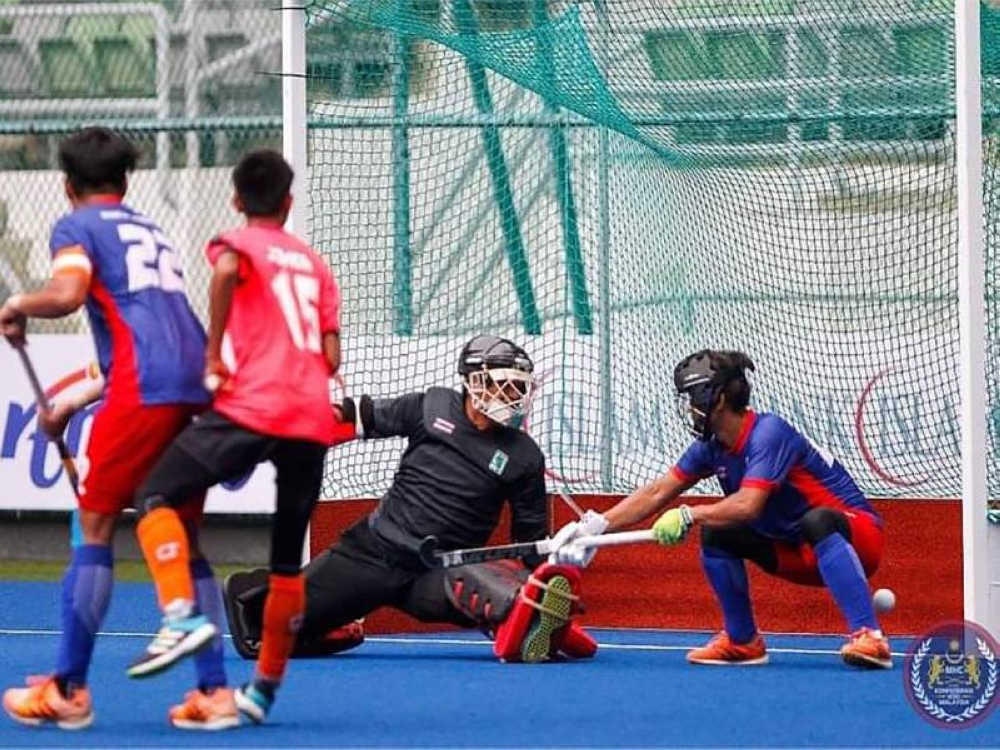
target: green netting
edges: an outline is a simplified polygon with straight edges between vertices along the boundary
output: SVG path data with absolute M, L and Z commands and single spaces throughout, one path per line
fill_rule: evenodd
M 954 149 L 954 39 L 951 3 L 920 0 L 644 0 L 575 3 L 538 0 L 314 0 L 308 4 L 308 80 L 313 238 L 343 280 L 347 389 L 387 396 L 435 382 L 452 384 L 457 347 L 470 333 L 488 331 L 517 336 L 539 362 L 542 384 L 528 427 L 546 451 L 552 471 L 578 491 L 627 491 L 664 470 L 688 442 L 672 415 L 670 376 L 676 360 L 700 347 L 741 347 L 758 363 L 756 406 L 778 410 L 841 458 L 872 496 L 954 497 L 959 494 L 957 262 Z M 996 125 L 1000 111 L 1000 11 L 983 6 L 986 107 L 991 331 L 1000 202 Z M 388 484 L 400 446 L 382 443 L 349 446 L 333 453 L 326 490 L 330 497 L 377 494 Z

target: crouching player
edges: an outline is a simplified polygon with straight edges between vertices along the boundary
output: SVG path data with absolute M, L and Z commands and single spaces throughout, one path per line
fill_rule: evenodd
M 597 645 L 572 619 L 578 603 L 580 580 L 577 568 L 545 563 L 530 571 L 520 564 L 490 563 L 445 570 L 426 570 L 417 553 L 420 541 L 429 534 L 437 537 L 443 550 L 483 546 L 497 525 L 505 500 L 511 508 L 513 541 L 524 542 L 545 538 L 548 528 L 543 455 L 530 436 L 518 428 L 533 385 L 531 360 L 523 349 L 509 340 L 479 335 L 465 345 L 458 360 L 465 393 L 442 387 L 411 393 L 395 399 L 344 401 L 344 417 L 355 422 L 359 439 L 405 436 L 409 440 L 391 486 L 374 512 L 344 532 L 340 540 L 306 567 L 306 610 L 295 653 L 303 656 L 333 653 L 359 644 L 363 635 L 354 621 L 383 606 L 392 606 L 424 622 L 445 623 L 481 629 L 494 638 L 494 653 L 504 661 L 539 662 L 559 653 L 576 658 L 593 656 Z M 223 588 L 235 646 L 248 659 L 256 654 L 267 584 L 259 570 L 231 575 Z
M 878 568 L 883 554 L 883 523 L 844 467 L 780 417 L 770 413 L 758 414 L 748 408 L 750 385 L 745 371 L 755 369 L 747 355 L 738 352 L 703 350 L 683 359 L 674 370 L 679 415 L 697 438 L 669 473 L 633 493 L 607 512 L 599 525 L 616 530 L 652 516 L 702 479 L 716 475 L 725 497 L 717 503 L 690 507 L 683 505 L 666 511 L 652 527 L 657 540 L 666 546 L 681 542 L 694 526 L 700 526 L 702 566 L 723 610 L 724 628 L 707 646 L 689 652 L 688 661 L 699 664 L 764 664 L 769 659 L 753 615 L 744 560 L 750 560 L 769 574 L 800 584 L 829 588 L 853 635 L 840 652 L 846 664 L 863 668 L 889 668 L 892 664 L 889 644 L 875 617 L 867 580 Z M 570 542 L 556 553 L 556 560 L 586 562 L 586 553 Z M 591 525 L 587 533 L 602 533 Z

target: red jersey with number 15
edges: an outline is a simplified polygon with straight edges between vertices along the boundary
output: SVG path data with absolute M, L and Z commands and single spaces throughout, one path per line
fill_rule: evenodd
M 240 255 L 239 277 L 227 323 L 225 349 L 230 349 L 232 377 L 216 394 L 212 408 L 237 424 L 262 434 L 283 438 L 304 439 L 329 444 L 334 438 L 335 423 L 329 396 L 330 368 L 322 349 L 323 334 L 339 332 L 340 292 L 331 272 L 316 252 L 300 239 L 279 227 L 254 225 L 224 233 L 210 242 L 205 253 L 212 264 L 228 249 Z

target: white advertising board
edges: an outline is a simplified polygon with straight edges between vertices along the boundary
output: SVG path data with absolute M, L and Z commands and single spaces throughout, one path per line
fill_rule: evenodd
M 4 343 L 0 342 L 0 485 L 0 509 L 39 510 L 65 510 L 74 508 L 75 502 L 55 447 L 37 428 L 37 410 L 32 392 L 16 353 Z M 49 398 L 57 398 L 85 386 L 88 365 L 94 360 L 93 343 L 88 335 L 39 335 L 30 337 L 29 354 Z M 266 463 L 250 475 L 209 492 L 206 508 L 208 512 L 235 513 L 271 513 L 274 503 L 273 469 Z M 65 438 L 70 451 L 76 458 L 80 474 L 84 477 L 88 469 L 85 452 L 96 404 L 78 413 L 68 426 Z

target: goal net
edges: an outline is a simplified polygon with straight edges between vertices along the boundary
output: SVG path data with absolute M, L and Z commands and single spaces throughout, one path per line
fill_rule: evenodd
M 546 453 L 554 482 L 576 492 L 625 493 L 667 468 L 689 441 L 673 415 L 671 370 L 678 359 L 699 348 L 742 348 L 756 363 L 754 406 L 782 414 L 842 460 L 869 495 L 893 497 L 959 497 L 957 252 L 954 117 L 954 35 L 950 0 L 649 0 L 570 2 L 535 0 L 311 0 L 306 11 L 311 234 L 342 282 L 346 389 L 384 397 L 435 384 L 457 385 L 456 355 L 466 337 L 485 331 L 520 341 L 535 359 L 541 385 L 527 425 Z M 989 328 L 996 331 L 997 249 L 1000 244 L 1000 10 L 983 5 L 983 36 Z M 329 498 L 378 496 L 390 482 L 401 446 L 391 441 L 351 445 L 332 452 L 324 492 Z M 999 419 L 996 337 L 990 339 L 991 453 Z

